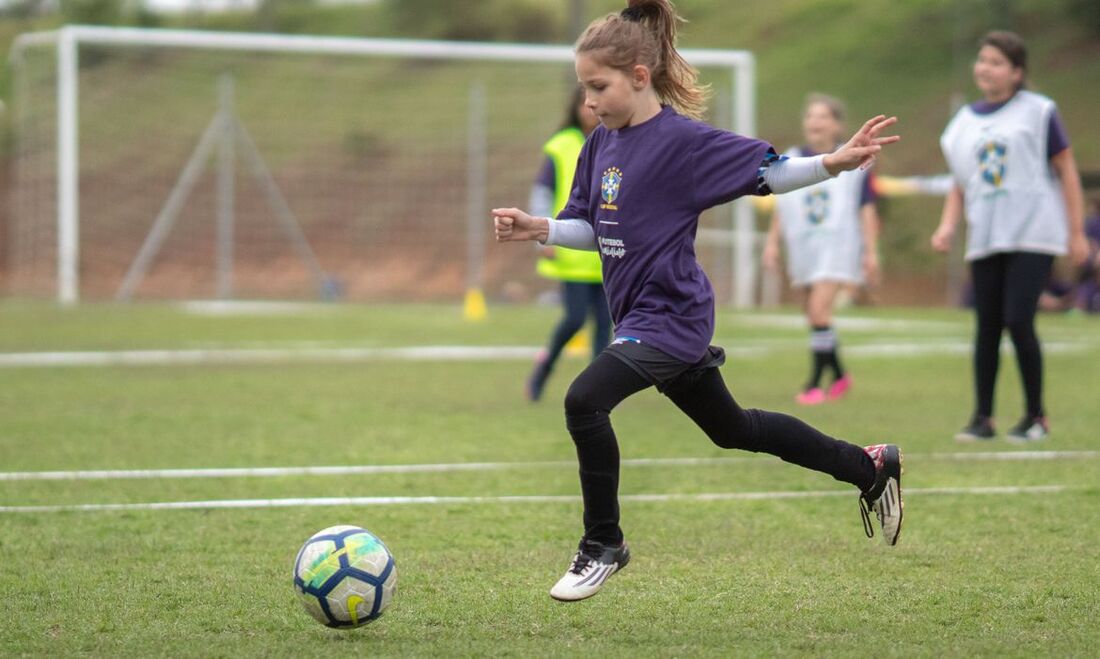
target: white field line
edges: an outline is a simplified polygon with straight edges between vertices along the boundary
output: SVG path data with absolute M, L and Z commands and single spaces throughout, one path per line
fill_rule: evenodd
M 914 357 L 926 355 L 969 355 L 972 351 L 972 343 L 957 341 L 953 342 L 925 343 L 921 342 L 876 343 L 851 345 L 843 348 L 843 353 L 865 357 L 882 357 L 893 358 Z M 1091 350 L 1092 344 L 1081 342 L 1047 341 L 1042 343 L 1044 352 L 1051 354 L 1070 354 Z M 1001 344 L 1001 353 L 1006 354 L 1013 354 L 1013 349 L 1010 343 L 1006 342 Z
M 576 461 L 560 461 L 451 463 L 388 465 L 305 466 L 297 467 L 156 469 L 133 470 L 32 471 L 18 472 L 0 472 L 0 481 L 67 481 L 90 480 L 167 479 L 222 478 L 262 478 L 269 477 L 361 475 L 403 473 L 481 472 L 520 469 L 574 468 Z M 1100 458 L 1100 451 L 1015 451 L 1007 452 L 907 453 L 906 458 L 964 462 L 979 461 L 1026 461 L 1070 459 L 1079 460 Z M 622 459 L 622 467 L 707 466 L 750 463 L 767 464 L 782 464 L 767 457 L 744 457 L 654 458 Z
M 98 512 L 105 511 L 241 509 L 299 507 L 418 505 L 461 505 L 517 503 L 580 503 L 582 497 L 570 495 L 535 495 L 531 496 L 445 496 L 351 497 L 213 500 L 136 503 L 17 506 L 0 506 L 0 513 Z M 620 500 L 630 502 L 699 502 L 822 498 L 852 496 L 852 490 L 737 492 L 685 494 L 647 494 L 621 495 Z M 1055 494 L 1079 488 L 1057 485 L 1033 486 L 945 487 L 935 488 L 910 488 L 905 490 L 905 495 L 982 495 Z
M 845 316 L 839 316 L 833 320 L 838 329 L 845 331 L 870 331 L 893 330 L 909 331 L 914 330 L 922 331 L 937 330 L 964 330 L 968 325 L 963 321 L 944 321 L 889 319 Z M 735 314 L 729 317 L 733 323 L 743 326 L 789 329 L 798 329 L 809 328 L 805 316 L 797 314 L 778 314 L 752 313 L 750 314 Z
M 205 349 L 47 352 L 0 353 L 0 367 L 119 366 L 230 364 L 262 364 L 296 362 L 347 362 L 384 360 L 407 361 L 476 361 L 509 359 L 530 360 L 537 355 L 539 348 L 532 346 L 490 346 L 486 347 L 466 346 L 415 346 L 398 348 L 367 348 L 363 347 L 298 349 L 273 348 L 263 349 Z
M 177 305 L 182 311 L 195 315 L 212 316 L 252 316 L 295 315 L 327 313 L 340 308 L 332 304 L 309 302 L 296 302 L 253 300 L 192 300 L 182 302 Z
M 0 368 L 100 367 L 105 366 L 217 365 L 389 361 L 469 361 L 532 360 L 541 349 L 537 346 L 440 346 L 381 347 L 215 348 L 100 351 L 56 351 L 0 353 Z M 903 342 L 848 345 L 844 350 L 848 354 L 871 358 L 881 357 L 889 359 L 941 354 L 952 355 L 970 354 L 971 344 L 964 341 L 942 342 Z M 739 343 L 727 340 L 726 352 L 734 357 L 757 358 L 792 349 L 769 344 Z M 1076 353 L 1091 350 L 1095 345 L 1088 342 L 1046 342 L 1043 349 L 1052 354 Z M 1007 352 L 1012 350 L 1007 344 L 1001 349 Z

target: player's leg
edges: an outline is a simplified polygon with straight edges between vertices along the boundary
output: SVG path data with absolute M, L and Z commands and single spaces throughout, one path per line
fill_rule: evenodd
M 855 485 L 861 492 L 861 511 L 865 513 L 864 503 L 876 512 L 882 525 L 884 540 L 889 544 L 896 543 L 900 531 L 902 515 L 900 482 L 901 470 L 901 453 L 895 445 L 880 445 L 864 448 L 828 436 L 800 420 L 789 415 L 756 409 L 744 409 L 735 400 L 726 386 L 717 367 L 691 371 L 669 384 L 663 392 L 701 428 L 717 446 L 771 454 L 791 463 L 828 474 L 841 481 Z M 868 523 L 865 530 L 872 532 Z
M 540 399 L 546 382 L 550 375 L 558 358 L 568 341 L 582 328 L 586 318 L 588 305 L 587 299 L 586 284 L 570 282 L 561 282 L 561 298 L 563 315 L 553 332 L 548 347 L 536 359 L 534 368 L 527 382 L 527 395 L 530 400 L 535 401 Z
M 1001 336 L 1004 328 L 1005 258 L 1001 253 L 973 261 L 970 265 L 976 321 L 973 362 L 975 401 L 975 408 L 970 422 L 954 436 L 959 441 L 987 440 L 995 437 L 992 420 L 995 385 L 999 366 Z
M 595 321 L 595 326 L 592 344 L 593 354 L 593 359 L 599 356 L 600 352 L 610 343 L 612 327 L 612 323 L 607 298 L 602 284 L 589 284 L 588 288 L 589 298 L 589 307 Z
M 618 358 L 604 351 L 572 382 L 565 399 L 566 424 L 576 448 L 584 509 L 583 517 L 585 532 L 569 569 L 551 590 L 551 597 L 565 601 L 581 600 L 596 594 L 610 576 L 625 566 L 629 559 L 629 553 L 619 523 L 618 485 L 619 477 L 619 448 L 610 420 L 610 412 L 625 398 L 649 386 L 649 382 Z
M 1022 442 L 1040 440 L 1046 437 L 1049 431 L 1043 404 L 1043 361 L 1041 344 L 1035 330 L 1035 319 L 1038 301 L 1043 288 L 1050 275 L 1053 259 L 1051 255 L 1032 253 L 1016 253 L 1008 255 L 1005 274 L 1004 323 L 1013 343 L 1025 396 L 1026 408 L 1023 418 L 1007 435 L 1010 441 Z
M 851 379 L 844 370 L 839 359 L 839 346 L 833 320 L 833 314 L 837 298 L 844 289 L 844 283 L 833 281 L 820 281 L 813 284 L 808 297 L 807 310 L 811 328 L 811 345 L 815 359 L 814 387 L 817 387 L 823 370 L 827 368 L 832 371 L 832 384 L 824 391 L 826 400 L 835 400 L 844 396 L 851 387 Z
M 810 327 L 810 374 L 802 389 L 795 397 L 796 402 L 803 405 L 816 405 L 826 402 L 825 391 L 819 385 L 826 366 L 826 361 L 824 352 L 818 349 L 819 339 L 812 306 L 814 299 L 814 283 L 811 283 L 803 288 L 803 312 Z

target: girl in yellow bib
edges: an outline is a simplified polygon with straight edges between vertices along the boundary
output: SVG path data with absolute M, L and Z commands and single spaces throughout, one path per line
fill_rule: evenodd
M 552 333 L 548 346 L 539 353 L 532 373 L 527 382 L 527 398 L 532 401 L 539 400 L 547 380 L 564 347 L 582 328 L 589 314 L 595 319 L 595 330 L 592 342 L 593 358 L 609 343 L 611 323 L 607 301 L 603 290 L 601 264 L 598 252 L 577 250 L 556 246 L 539 248 L 542 253 L 537 265 L 537 271 L 541 276 L 561 282 L 562 317 Z M 563 128 L 548 140 L 543 148 L 546 159 L 532 190 L 529 206 L 536 215 L 553 217 L 566 205 L 571 191 L 577 160 L 586 137 L 597 124 L 597 119 L 585 105 L 583 92 L 579 86 L 572 96 Z

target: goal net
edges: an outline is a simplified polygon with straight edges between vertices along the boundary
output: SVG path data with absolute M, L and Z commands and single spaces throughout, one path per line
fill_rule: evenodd
M 560 126 L 575 79 L 569 47 L 333 38 L 69 26 L 57 32 L 23 35 L 13 48 L 15 145 L 7 261 L 10 293 L 57 296 L 60 301 L 119 299 L 340 297 L 360 301 L 456 300 L 475 288 L 491 298 L 529 299 L 552 286 L 535 277 L 532 251 L 516 247 L 493 247 L 488 209 L 496 205 L 524 206 L 543 157 L 540 146 Z M 752 230 L 751 210 L 729 206 L 709 212 L 703 222 L 712 240 L 699 251 L 724 299 L 751 293 L 751 246 L 730 237 Z M 740 51 L 685 51 L 714 89 L 710 123 L 752 133 L 752 57 Z M 734 267 L 749 267 L 735 278 Z

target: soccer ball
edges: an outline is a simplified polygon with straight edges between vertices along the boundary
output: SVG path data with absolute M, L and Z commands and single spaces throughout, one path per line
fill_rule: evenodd
M 307 540 L 298 553 L 294 563 L 294 586 L 306 611 L 321 623 L 333 628 L 351 628 L 366 624 L 378 618 L 392 601 L 396 588 L 397 575 L 393 556 L 379 538 L 363 528 L 352 526 L 334 526 L 320 531 Z

